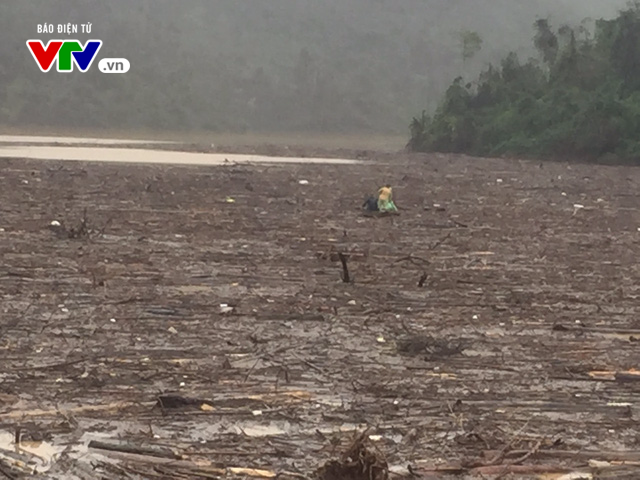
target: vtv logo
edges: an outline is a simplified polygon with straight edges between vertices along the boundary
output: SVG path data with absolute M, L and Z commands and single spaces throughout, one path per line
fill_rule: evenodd
M 83 47 L 78 40 L 50 40 L 45 47 L 41 40 L 28 40 L 26 43 L 31 53 L 42 72 L 48 72 L 57 58 L 57 72 L 72 72 L 74 63 L 81 72 L 85 72 L 89 69 L 95 58 L 103 43 L 101 40 L 88 40 Z

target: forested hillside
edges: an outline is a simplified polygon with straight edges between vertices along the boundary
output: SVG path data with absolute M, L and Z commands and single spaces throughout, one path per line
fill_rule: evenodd
M 539 58 L 523 61 L 514 53 L 507 55 L 498 66 L 485 69 L 475 81 L 467 83 L 459 78 L 449 87 L 432 119 L 427 113 L 413 120 L 409 145 L 415 151 L 464 152 L 479 155 L 510 154 L 540 156 L 575 156 L 613 161 L 621 159 L 640 159 L 640 20 L 640 0 L 611 20 L 598 20 L 593 29 L 552 26 L 546 19 L 536 21 L 536 32 L 533 42 Z
M 625 0 L 271 0 L 267 1 L 185 0 L 49 0 L 45 2 L 21 1 L 0 1 L 0 125 L 210 131 L 404 132 L 408 121 L 422 108 L 433 109 L 450 81 L 459 74 L 474 75 L 489 61 L 496 61 L 513 49 L 525 57 L 531 53 L 532 23 L 538 17 L 551 17 L 556 25 L 579 22 L 586 17 L 614 16 Z M 124 75 L 105 75 L 94 66 L 86 73 L 41 73 L 25 45 L 26 40 L 55 38 L 101 39 L 105 43 L 97 57 L 127 57 L 132 69 Z M 62 35 L 37 34 L 37 24 L 92 23 L 92 34 Z M 482 49 L 464 58 L 461 37 L 463 32 L 478 32 Z

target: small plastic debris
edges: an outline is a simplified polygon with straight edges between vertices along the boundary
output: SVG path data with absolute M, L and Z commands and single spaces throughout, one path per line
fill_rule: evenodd
M 348 305 L 356 305 L 356 301 L 354 300 L 350 300 L 348 303 Z
M 381 335 L 377 337 L 376 340 L 379 343 L 386 343 L 386 342 L 385 338 Z
M 226 203 L 235 203 L 235 199 L 231 197 L 226 197 L 225 200 Z
M 231 474 L 240 476 L 241 474 L 245 478 L 249 477 L 258 478 L 274 478 L 278 476 L 274 471 L 256 469 L 239 467 L 229 467 L 228 470 Z
M 308 185 L 309 183 L 309 181 L 305 180 L 300 180 L 298 183 L 302 185 Z
M 615 376 L 616 372 L 614 371 L 592 371 L 588 372 L 589 377 L 600 380 L 615 380 Z
M 4 228 L 0 228 L 0 232 L 5 232 L 5 229 Z
M 504 181 L 500 178 L 499 178 L 495 181 L 498 183 L 502 183 Z
M 573 473 L 566 474 L 556 478 L 556 480 L 592 480 L 594 476 L 590 473 L 576 472 L 571 472 Z
M 260 416 L 264 413 L 260 410 L 253 410 L 252 413 L 252 415 L 256 416 Z
M 220 304 L 220 312 L 223 314 L 225 314 L 233 312 L 234 308 L 225 303 L 221 303 L 223 304 Z
M 575 204 L 573 205 L 574 209 L 583 209 L 585 208 L 584 205 L 580 204 Z
M 110 321 L 112 323 L 116 323 L 116 319 L 115 318 L 111 318 Z
M 184 382 L 180 382 L 179 386 L 182 387 L 186 386 L 186 383 Z
M 474 320 L 478 320 L 478 315 L 473 315 L 472 318 Z
M 61 307 L 61 311 L 65 313 L 69 313 L 69 309 L 63 307 L 62 309 Z
M 374 442 L 382 440 L 382 436 L 380 435 L 369 435 L 369 439 Z
M 561 195 L 566 197 L 568 195 L 564 192 L 562 192 Z
M 389 472 L 399 477 L 404 477 L 404 478 L 413 476 L 408 467 L 404 465 L 392 465 L 390 466 L 389 467 Z
M 393 401 L 394 406 L 395 405 L 398 405 L 399 403 L 399 399 L 398 401 L 397 399 Z
M 172 326 L 170 327 L 169 327 L 168 331 L 173 334 L 177 334 L 178 332 L 176 328 Z
M 23 185 L 24 184 L 28 184 L 29 183 L 28 180 L 24 179 L 26 180 L 22 180 Z

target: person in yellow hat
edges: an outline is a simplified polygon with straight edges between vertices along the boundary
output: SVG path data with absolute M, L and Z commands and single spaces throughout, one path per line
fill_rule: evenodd
M 379 212 L 398 212 L 397 208 L 393 201 L 392 194 L 392 187 L 388 184 L 379 189 L 378 194 L 378 200 L 377 202 Z

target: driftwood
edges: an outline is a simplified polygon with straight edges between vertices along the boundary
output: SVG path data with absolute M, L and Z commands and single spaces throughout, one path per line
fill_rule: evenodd
M 150 407 L 156 404 L 156 402 L 113 402 L 108 404 L 86 405 L 64 409 L 52 409 L 46 410 L 42 409 L 24 410 L 20 410 L 10 411 L 6 413 L 0 414 L 0 420 L 19 418 L 36 417 L 79 414 L 90 412 L 120 411 L 124 409 L 136 407 Z
M 342 273 L 341 277 L 344 283 L 350 283 L 351 281 L 347 265 L 347 258 L 349 258 L 342 253 L 338 253 L 339 258 L 342 265 L 343 272 Z
M 255 315 L 257 321 L 325 321 L 324 315 L 320 314 L 309 313 L 297 314 L 289 314 L 285 313 L 281 314 L 275 313 L 267 313 L 263 314 L 259 313 Z
M 599 459 L 605 461 L 640 461 L 640 452 L 593 451 L 585 450 L 579 451 L 539 449 L 535 456 L 540 457 L 564 459 Z M 526 454 L 530 450 L 513 450 L 503 455 L 507 458 L 516 458 Z M 493 458 L 500 452 L 496 450 L 488 450 L 483 453 L 486 458 Z
M 0 462 L 0 474 L 10 480 L 15 480 L 18 478 L 13 474 L 12 474 L 8 468 L 2 463 L 4 462 Z
M 215 476 L 240 475 L 247 477 L 260 478 L 274 478 L 278 475 L 275 471 L 243 467 L 232 466 L 226 467 L 222 467 L 215 465 L 211 462 L 201 460 L 197 463 L 186 460 L 175 459 L 111 450 L 104 450 L 104 454 L 110 457 L 124 461 L 130 464 L 143 464 L 157 466 L 163 466 L 166 471 L 173 471 L 186 472 L 191 476 L 205 476 L 210 473 Z
M 615 376 L 615 380 L 619 382 L 625 383 L 634 382 L 640 382 L 640 374 L 636 373 L 624 372 L 616 372 Z
M 157 406 L 164 410 L 187 408 L 192 407 L 199 408 L 203 405 L 208 405 L 213 406 L 213 404 L 210 400 L 186 397 L 177 395 L 162 395 L 158 397 Z
M 87 448 L 109 451 L 119 452 L 150 456 L 162 458 L 180 459 L 182 457 L 179 454 L 167 447 L 147 446 L 135 446 L 128 443 L 116 442 L 90 441 Z
M 458 475 L 462 474 L 475 475 L 496 475 L 501 479 L 504 475 L 513 474 L 529 475 L 538 474 L 563 474 L 575 472 L 575 468 L 554 464 L 518 465 L 532 456 L 563 459 L 579 459 L 583 463 L 588 463 L 590 468 L 602 470 L 637 468 L 640 464 L 640 452 L 592 451 L 577 451 L 538 449 L 539 443 L 531 449 L 527 450 L 514 450 L 507 452 L 500 450 L 488 450 L 483 453 L 484 457 L 490 459 L 483 464 L 479 462 L 464 464 L 448 464 L 432 466 L 411 467 L 410 471 L 418 476 L 427 474 Z
M 545 473 L 550 474 L 555 473 L 559 474 L 570 473 L 575 470 L 565 466 L 548 464 L 549 465 L 489 465 L 472 468 L 467 468 L 461 465 L 452 464 L 448 465 L 441 465 L 429 467 L 412 467 L 410 471 L 416 475 L 432 475 L 436 474 L 451 475 L 459 475 L 463 474 L 476 475 L 502 475 L 512 473 L 517 473 L 526 475 L 530 474 Z
M 490 466 L 476 467 L 468 472 L 472 474 L 495 475 L 502 475 L 516 473 L 526 475 L 541 473 L 549 474 L 550 473 L 570 473 L 575 470 L 565 466 L 555 465 L 492 465 Z

